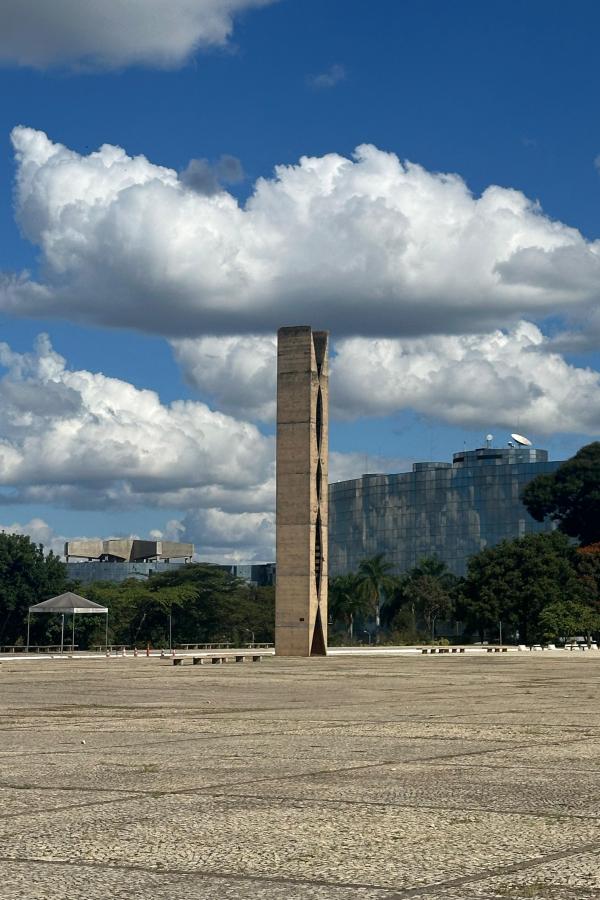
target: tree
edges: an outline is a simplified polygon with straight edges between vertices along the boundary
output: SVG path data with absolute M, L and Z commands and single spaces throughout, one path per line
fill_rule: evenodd
M 570 603 L 563 600 L 558 600 L 544 607 L 540 615 L 540 627 L 546 640 L 559 638 L 565 639 L 582 633 L 590 644 L 592 634 L 600 629 L 600 614 L 586 603 L 577 601 Z
M 348 629 L 349 639 L 353 640 L 353 628 L 356 617 L 367 614 L 369 610 L 369 605 L 356 574 L 341 575 L 330 579 L 328 591 L 328 608 L 332 621 L 342 621 Z
M 393 567 L 391 563 L 387 562 L 384 554 L 380 553 L 373 557 L 362 561 L 359 565 L 357 576 L 358 587 L 360 592 L 374 614 L 377 634 L 380 627 L 380 611 L 385 595 L 392 592 L 396 586 L 398 580 L 390 574 Z
M 522 496 L 523 502 L 532 517 L 540 522 L 549 519 L 558 524 L 559 529 L 565 534 L 576 539 L 584 545 L 600 541 L 600 442 L 593 442 L 580 449 L 575 456 L 558 467 L 554 473 L 535 477 L 525 488 Z
M 3 531 L 0 535 L 0 644 L 13 644 L 22 639 L 25 633 L 28 607 L 65 591 L 69 587 L 66 567 L 54 553 L 44 554 L 43 545 L 32 543 L 29 536 L 18 534 L 5 534 Z M 36 642 L 44 640 L 46 635 L 52 632 L 56 624 L 52 616 L 42 616 L 32 621 L 32 636 Z
M 418 564 L 407 572 L 401 588 L 405 603 L 410 605 L 415 626 L 417 613 L 425 623 L 427 627 L 428 634 L 434 639 L 436 622 L 440 619 L 447 618 L 452 610 L 454 596 L 459 579 L 450 572 L 445 563 L 434 556 L 428 556 L 421 559 Z
M 569 604 L 584 602 L 585 592 L 579 575 L 576 549 L 566 536 L 558 532 L 547 534 L 535 534 L 511 541 L 504 541 L 493 547 L 482 551 L 470 559 L 462 599 L 462 610 L 468 625 L 478 631 L 482 640 L 486 629 L 502 621 L 508 631 L 518 632 L 519 638 L 524 644 L 541 634 L 540 618 L 543 608 L 560 601 Z
M 409 572 L 405 585 L 405 593 L 427 626 L 427 631 L 433 640 L 435 636 L 435 626 L 438 619 L 448 617 L 452 609 L 452 602 L 458 580 L 448 569 L 447 565 L 435 556 L 426 556 Z

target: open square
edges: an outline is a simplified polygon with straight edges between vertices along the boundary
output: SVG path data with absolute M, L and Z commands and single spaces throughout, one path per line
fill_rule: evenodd
M 563 652 L 501 656 L 333 656 L 327 659 L 266 659 L 260 664 L 174 667 L 155 659 L 1 661 L 1 867 L 2 898 L 213 898 L 375 898 L 597 898 L 600 894 L 600 654 Z

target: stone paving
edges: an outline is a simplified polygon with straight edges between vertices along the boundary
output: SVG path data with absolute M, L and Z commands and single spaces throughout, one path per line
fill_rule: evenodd
M 546 653 L 503 656 L 334 657 L 310 660 L 268 659 L 259 664 L 177 668 L 156 659 L 3 660 L 0 666 L 0 898 L 34 900 L 123 898 L 255 898 L 259 900 L 360 900 L 536 898 L 583 900 L 600 896 L 600 653 Z

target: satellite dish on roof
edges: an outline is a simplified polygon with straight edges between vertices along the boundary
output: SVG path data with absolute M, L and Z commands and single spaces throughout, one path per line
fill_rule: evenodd
M 511 437 L 518 445 L 528 447 L 532 447 L 532 442 L 526 437 L 516 433 L 511 433 Z

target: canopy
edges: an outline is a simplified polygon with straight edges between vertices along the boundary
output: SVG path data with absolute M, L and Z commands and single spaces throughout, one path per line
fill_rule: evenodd
M 106 640 L 108 644 L 108 608 L 87 599 L 72 592 L 67 592 L 29 607 L 27 622 L 27 653 L 29 649 L 30 613 L 57 613 L 62 615 L 61 636 L 61 655 L 64 647 L 64 618 L 66 614 L 71 614 L 73 618 L 72 623 L 72 649 L 75 645 L 75 614 L 106 614 Z
M 109 612 L 107 608 L 76 594 L 72 592 L 67 592 L 39 603 L 28 608 L 31 613 L 51 613 L 74 614 L 105 614 Z

